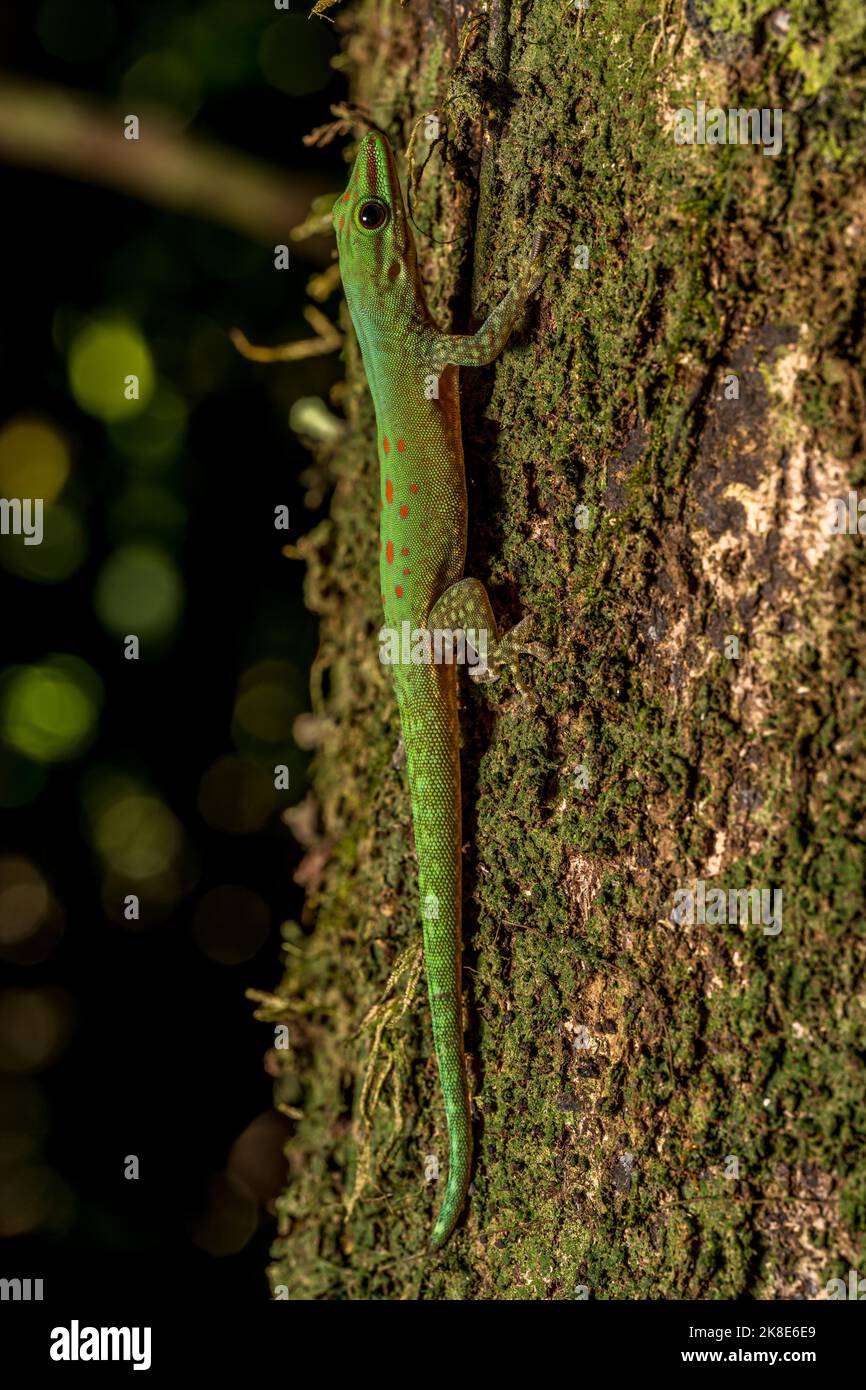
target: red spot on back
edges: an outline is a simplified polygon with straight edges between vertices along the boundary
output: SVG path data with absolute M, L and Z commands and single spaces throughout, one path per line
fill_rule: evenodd
M 405 448 L 405 442 L 401 437 L 397 442 L 397 447 L 399 452 L 404 452 Z
M 401 555 L 408 556 L 410 552 L 408 547 L 403 547 L 401 550 Z
M 395 589 L 395 593 L 398 598 L 402 598 L 404 593 L 403 587 L 398 585 Z
M 383 440 L 383 445 L 384 453 L 388 456 L 390 449 L 389 439 L 386 435 Z
M 386 497 L 389 504 L 393 501 L 393 483 L 389 478 L 386 482 Z
M 403 573 L 404 576 L 408 576 L 411 575 L 411 570 L 408 568 L 404 568 Z
M 404 519 L 408 517 L 409 513 L 409 506 L 405 504 L 400 507 L 399 511 L 400 517 Z
M 414 494 L 417 493 L 418 485 L 414 483 L 412 483 L 409 488 L 410 492 Z
M 394 546 L 393 541 L 389 540 L 386 547 L 386 558 L 388 564 L 392 564 L 394 559 Z
M 351 194 L 349 190 L 347 190 L 342 199 L 344 203 L 349 201 Z
M 345 223 L 345 216 L 341 214 L 340 221 L 340 230 L 343 231 Z

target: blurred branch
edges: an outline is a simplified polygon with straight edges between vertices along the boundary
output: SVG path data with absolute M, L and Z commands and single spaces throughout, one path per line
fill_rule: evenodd
M 124 110 L 90 96 L 54 86 L 22 82 L 4 75 L 0 81 L 0 160 L 114 188 L 152 204 L 218 222 L 265 244 L 286 243 L 292 228 L 307 219 L 312 200 L 329 190 L 325 181 L 305 174 L 287 176 L 246 156 L 166 127 L 155 116 L 140 112 L 141 132 L 139 140 L 126 140 L 123 131 Z M 315 237 L 298 250 L 299 254 L 320 265 L 331 259 L 327 239 Z

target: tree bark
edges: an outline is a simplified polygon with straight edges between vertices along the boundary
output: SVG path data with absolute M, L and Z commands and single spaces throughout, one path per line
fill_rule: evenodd
M 863 1265 L 866 1224 L 864 1153 L 864 539 L 857 528 L 866 428 L 864 388 L 864 12 L 858 0 L 784 9 L 761 0 L 588 0 L 579 8 L 546 0 L 481 8 L 367 0 L 337 11 L 354 98 L 403 152 L 420 115 L 438 115 L 443 140 L 417 142 L 419 255 L 433 310 L 452 331 L 465 332 L 501 296 L 535 228 L 550 227 L 549 274 L 521 329 L 496 365 L 462 374 L 472 573 L 485 581 L 502 622 L 533 612 L 554 659 L 526 668 L 539 704 L 526 709 L 507 686 L 460 687 L 464 791 L 466 1012 L 477 1151 L 468 1213 L 441 1255 L 425 1254 L 435 1200 L 430 1178 L 447 1150 L 424 990 L 412 987 L 420 937 L 409 807 L 394 701 L 378 659 L 377 486 L 372 409 L 352 333 L 346 345 L 346 439 L 328 461 L 334 483 L 330 520 L 306 539 L 308 605 L 321 617 L 321 644 L 313 675 L 314 712 L 300 733 L 315 746 L 315 799 L 293 818 L 305 846 L 306 921 L 289 934 L 288 970 L 269 1018 L 288 1021 L 291 1043 L 277 1095 L 298 1113 L 271 1280 L 291 1298 L 713 1299 L 822 1296 L 827 1279 Z M 778 154 L 753 143 L 678 144 L 677 131 L 699 106 L 783 113 Z M 843 498 L 854 532 L 832 528 L 832 499 Z M 730 890 L 764 890 L 765 916 L 737 897 Z

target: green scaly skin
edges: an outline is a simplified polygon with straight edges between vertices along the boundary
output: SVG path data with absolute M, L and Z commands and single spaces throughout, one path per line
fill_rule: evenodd
M 428 311 L 418 272 L 416 252 L 389 143 L 380 133 L 369 133 L 362 138 L 348 186 L 332 209 L 343 284 L 375 406 L 380 466 L 380 574 L 385 627 L 393 631 L 440 630 L 486 632 L 488 672 L 515 660 L 518 651 L 529 649 L 526 619 L 500 639 L 485 589 L 477 580 L 463 579 L 467 526 L 466 487 L 460 425 L 457 366 L 490 363 L 502 349 L 526 301 L 543 278 L 536 265 L 542 239 L 536 236 L 526 267 L 476 335 L 443 336 Z M 456 674 L 454 662 L 394 664 L 392 668 L 405 748 L 418 869 L 425 962 L 433 1031 L 450 1141 L 446 1191 L 430 1240 L 435 1248 L 450 1236 L 463 1206 L 469 1182 L 472 1152 L 471 1114 L 464 1053 L 461 972 L 461 806 Z

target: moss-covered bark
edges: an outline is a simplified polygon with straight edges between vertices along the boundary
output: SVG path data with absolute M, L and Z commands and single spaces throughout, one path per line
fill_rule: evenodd
M 308 603 L 322 618 L 314 685 L 315 804 L 296 820 L 306 843 L 307 918 L 291 928 L 282 995 L 292 1043 L 277 1095 L 299 1111 L 271 1278 L 294 1298 L 714 1298 L 817 1295 L 831 1276 L 866 1262 L 864 1135 L 864 538 L 829 532 L 827 501 L 864 484 L 865 16 L 861 1 L 589 0 L 579 9 L 557 0 L 474 8 L 364 0 L 332 13 L 341 27 L 354 97 L 404 150 L 418 116 L 437 111 L 448 141 L 433 148 L 415 202 L 420 254 L 433 308 L 460 332 L 501 294 L 532 228 L 551 226 L 550 273 L 524 328 L 495 367 L 462 375 L 471 514 L 469 572 L 483 577 L 504 620 L 535 612 L 555 659 L 531 670 L 539 707 L 529 711 L 501 687 L 463 688 L 467 1042 L 477 1115 L 477 1166 L 467 1218 L 442 1255 L 424 1253 L 434 1202 L 428 1156 L 446 1153 L 424 990 L 403 999 L 418 937 L 409 810 L 394 704 L 377 658 L 376 486 L 371 407 L 354 341 L 346 350 L 348 440 L 327 462 L 335 483 L 330 520 L 307 539 Z M 678 146 L 673 113 L 702 99 L 709 105 L 782 109 L 784 142 L 777 158 L 751 146 Z M 784 926 L 676 924 L 672 896 L 700 879 L 709 887 L 782 889 Z

